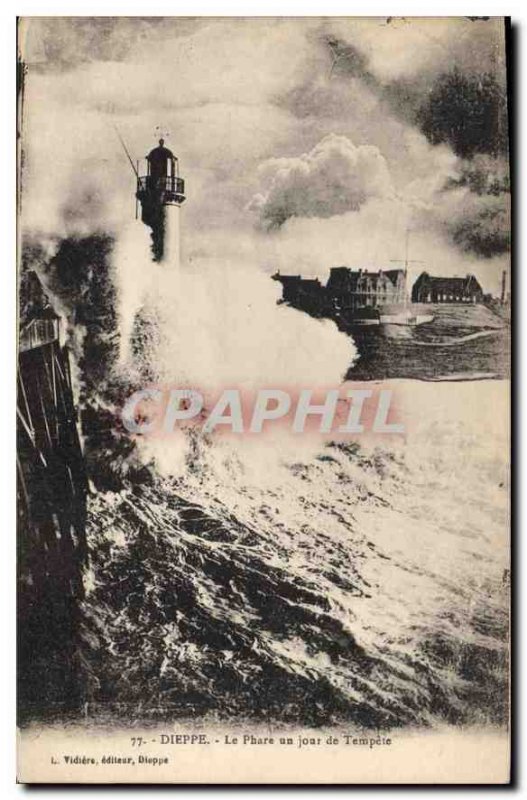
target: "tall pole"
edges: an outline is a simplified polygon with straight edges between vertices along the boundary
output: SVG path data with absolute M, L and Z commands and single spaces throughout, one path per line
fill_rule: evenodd
M 138 201 L 137 192 L 136 190 L 135 203 L 135 218 L 137 221 L 138 217 Z M 139 160 L 137 160 L 136 163 L 136 175 L 138 182 L 139 180 Z
M 123 139 L 120 134 L 116 126 L 113 127 L 121 144 L 127 157 L 130 164 L 137 178 L 138 176 L 138 169 L 136 169 L 130 154 Z
M 407 283 L 408 269 L 409 243 L 409 227 L 408 224 L 406 228 L 405 239 L 405 259 L 404 282 L 404 301 L 403 299 L 405 309 L 407 308 L 408 298 L 408 287 Z
M 409 236 L 410 230 L 408 225 L 405 232 L 405 258 L 403 262 L 401 259 L 391 259 L 391 263 L 404 263 L 404 295 L 403 302 L 405 307 L 407 306 L 408 296 L 407 286 L 408 266 L 410 263 L 415 264 L 421 264 L 426 263 L 420 260 L 409 260 Z

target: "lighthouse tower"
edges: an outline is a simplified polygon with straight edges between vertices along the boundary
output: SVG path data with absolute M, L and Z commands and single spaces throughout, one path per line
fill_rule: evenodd
M 141 220 L 152 229 L 152 248 L 155 260 L 164 262 L 175 268 L 179 267 L 180 257 L 180 208 L 185 199 L 184 181 L 179 175 L 179 163 L 177 158 L 164 144 L 164 139 L 159 139 L 159 146 L 153 149 L 146 157 L 146 175 L 140 175 L 137 169 L 137 184 L 136 197 L 141 205 Z

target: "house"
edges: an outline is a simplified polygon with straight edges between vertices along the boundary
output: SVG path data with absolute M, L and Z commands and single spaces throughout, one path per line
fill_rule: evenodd
M 414 283 L 412 290 L 412 303 L 482 303 L 484 298 L 483 290 L 475 276 L 470 274 L 463 278 L 459 277 L 441 277 L 431 276 L 427 272 L 423 272 Z
M 404 303 L 406 291 L 406 278 L 405 271 L 400 269 L 383 271 L 352 270 L 347 267 L 336 267 L 331 269 L 329 278 L 326 287 L 328 297 L 337 307 L 351 309 L 362 307 L 375 307 L 390 304 Z
M 321 283 L 319 279 L 307 279 L 303 278 L 299 275 L 282 275 L 278 272 L 271 277 L 282 284 L 282 302 L 287 303 L 317 316 L 324 315 L 327 310 L 327 294 L 326 289 Z

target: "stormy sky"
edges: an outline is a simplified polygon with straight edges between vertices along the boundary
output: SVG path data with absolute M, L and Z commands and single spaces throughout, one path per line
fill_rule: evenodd
M 135 159 L 142 157 L 155 143 L 156 129 L 166 132 L 167 145 L 179 156 L 188 196 L 184 209 L 183 259 L 188 268 L 197 260 L 258 264 L 264 270 L 325 276 L 332 265 L 393 268 L 393 259 L 404 258 L 405 230 L 409 226 L 412 277 L 423 269 L 446 275 L 476 273 L 486 290 L 498 292 L 502 269 L 508 266 L 509 211 L 504 33 L 499 19 L 346 19 L 36 18 L 23 21 L 19 39 L 27 70 L 24 109 L 23 230 L 33 236 L 52 237 L 103 230 L 118 234 L 134 215 L 134 179 L 114 130 L 119 129 Z

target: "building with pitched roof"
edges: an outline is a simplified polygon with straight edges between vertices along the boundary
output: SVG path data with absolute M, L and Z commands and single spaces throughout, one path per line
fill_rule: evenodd
M 414 283 L 412 290 L 412 303 L 482 303 L 484 299 L 484 294 L 481 286 L 474 275 L 469 274 L 465 277 L 441 277 L 431 276 L 427 272 L 423 272 Z

